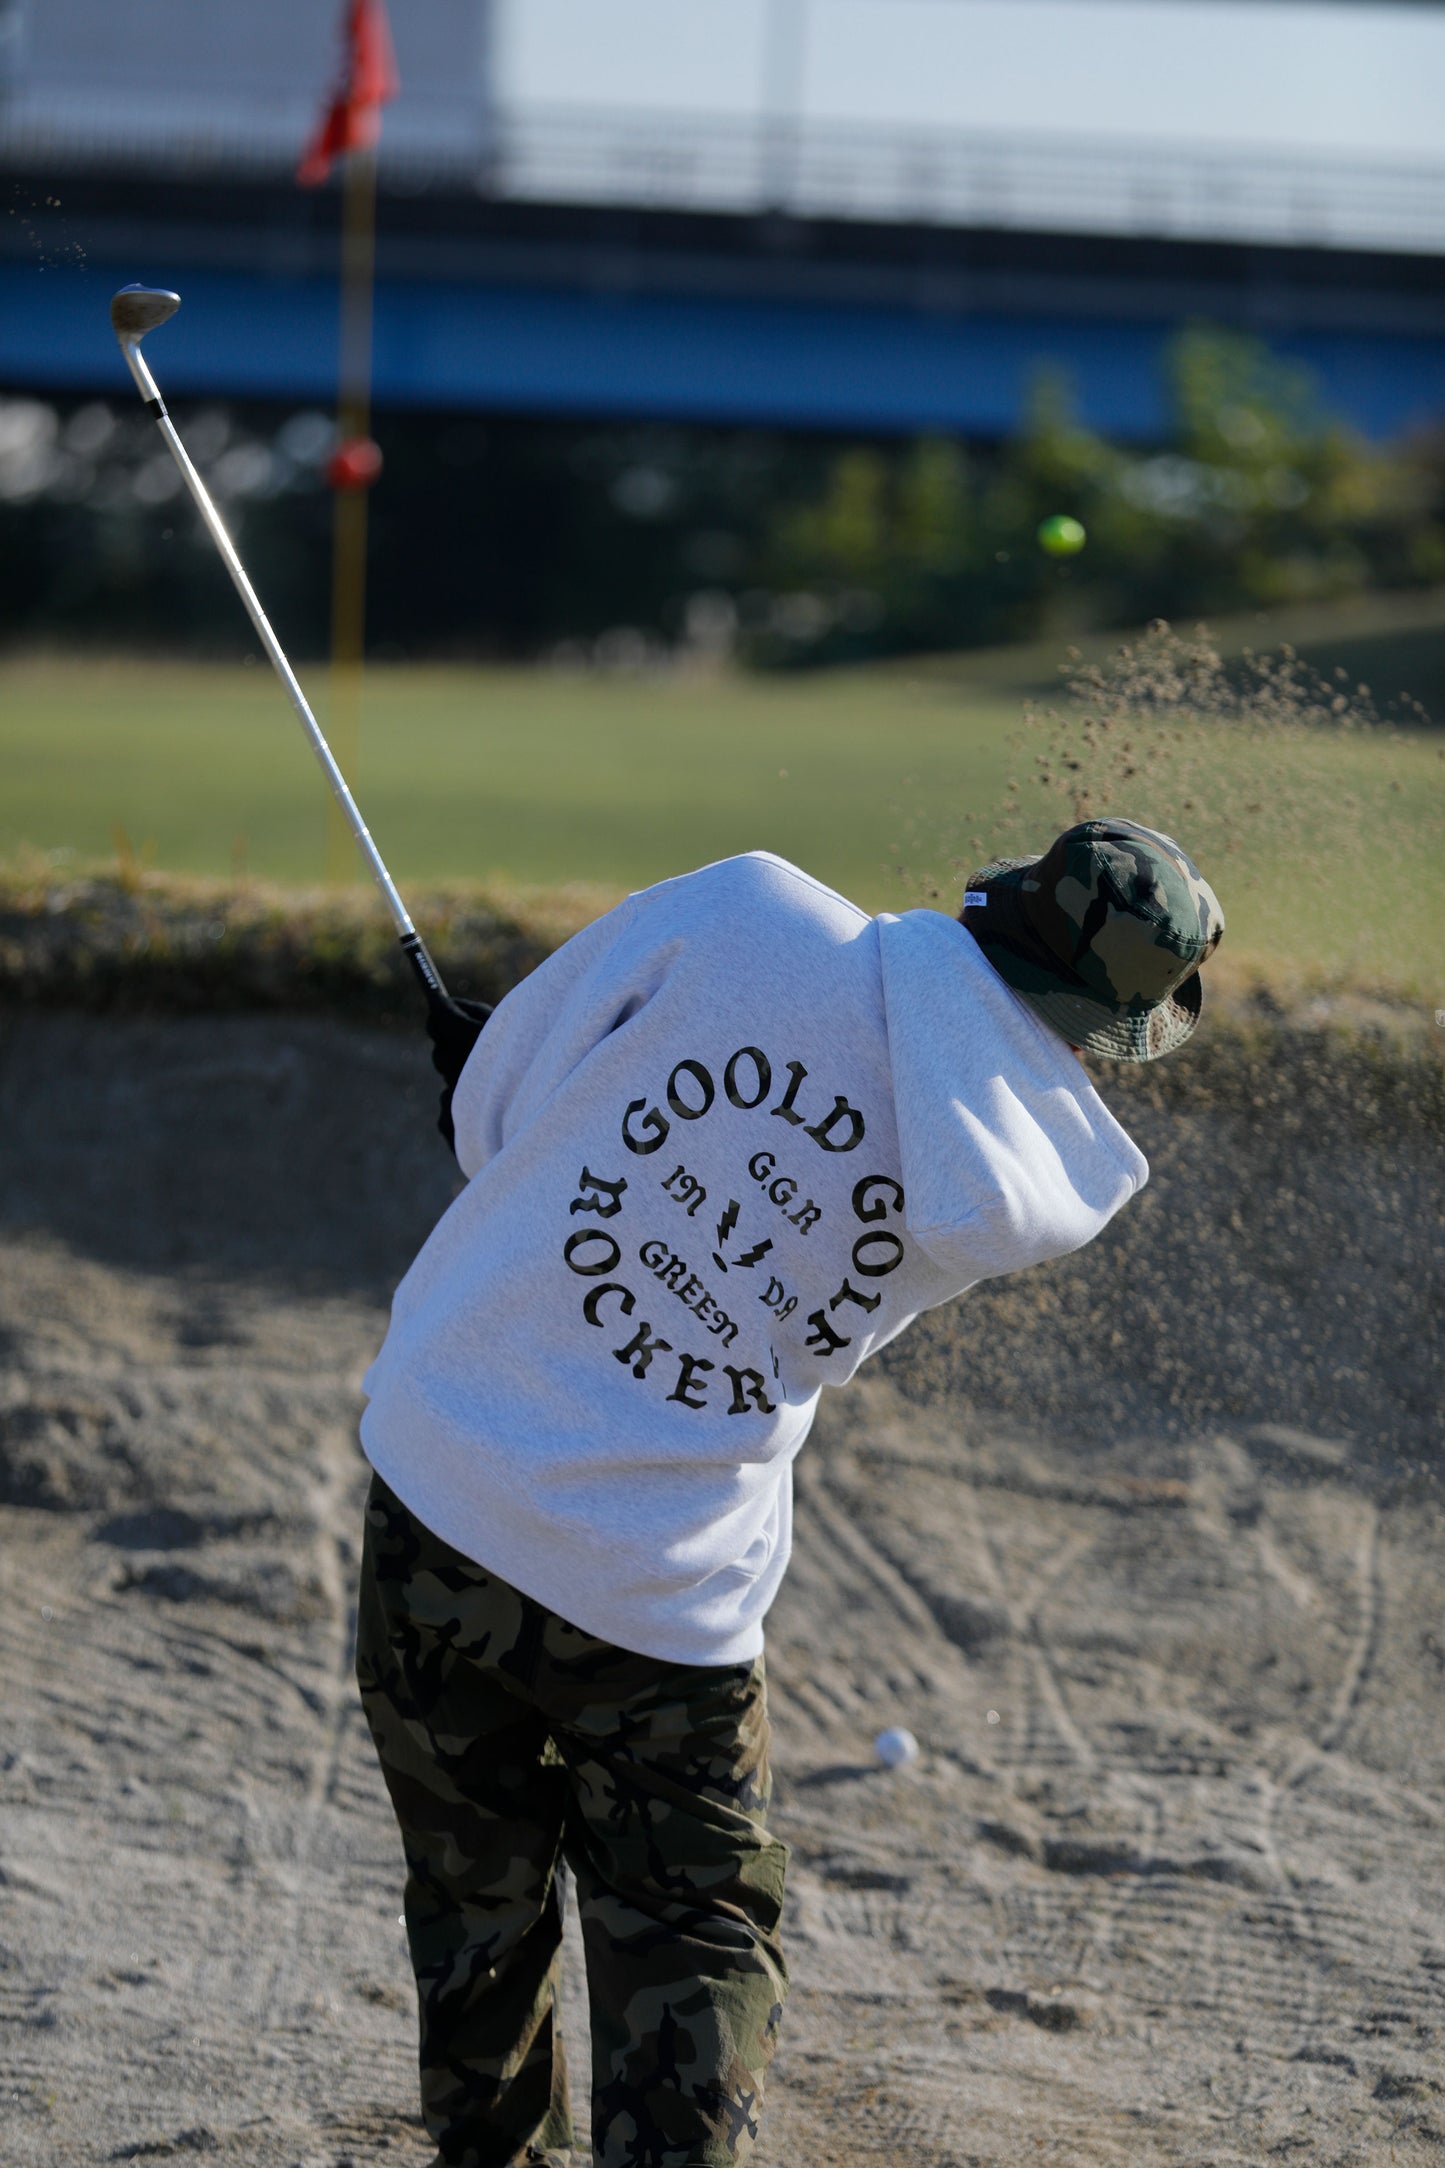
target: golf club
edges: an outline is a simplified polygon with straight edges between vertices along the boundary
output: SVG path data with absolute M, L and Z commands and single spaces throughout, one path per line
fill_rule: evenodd
M 171 420 L 139 345 L 147 333 L 169 319 L 181 305 L 177 293 L 132 284 L 115 293 L 110 306 L 111 322 L 132 377 L 146 407 L 156 421 L 223 560 L 260 639 L 299 718 L 334 795 L 377 884 L 396 927 L 402 947 L 431 1005 L 446 1000 L 445 988 L 431 956 L 413 924 L 216 509 Z

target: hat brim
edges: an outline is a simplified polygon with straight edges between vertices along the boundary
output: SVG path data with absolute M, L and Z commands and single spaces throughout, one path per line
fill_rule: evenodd
M 1111 1012 L 1096 1002 L 1061 989 L 1054 993 L 1015 989 L 1043 1020 L 1081 1050 L 1108 1059 L 1133 1062 L 1150 1062 L 1182 1046 L 1197 1026 L 1202 1006 L 1202 979 L 1196 970 L 1159 1004 L 1138 1014 Z
M 1114 1061 L 1149 1062 L 1178 1049 L 1196 1029 L 1202 1008 L 1202 978 L 1196 969 L 1161 1001 L 1144 1010 L 1119 1012 L 1098 1000 L 1060 964 L 1044 969 L 1009 943 L 1011 930 L 1022 945 L 1033 946 L 1022 907 L 1022 886 L 1028 871 L 1040 862 L 1035 858 L 1001 860 L 969 876 L 968 889 L 987 889 L 991 898 L 987 917 L 976 907 L 965 907 L 962 920 L 996 970 L 1041 1019 L 1078 1049 Z

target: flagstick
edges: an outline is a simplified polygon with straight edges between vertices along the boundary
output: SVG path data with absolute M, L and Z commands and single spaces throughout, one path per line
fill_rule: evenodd
M 369 436 L 376 193 L 376 152 L 363 147 L 347 154 L 344 168 L 338 418 L 338 442 Z M 330 738 L 341 769 L 355 775 L 358 764 L 366 604 L 367 488 L 334 490 Z M 326 875 L 328 883 L 344 883 L 355 876 L 357 865 L 352 838 L 338 806 L 327 802 Z

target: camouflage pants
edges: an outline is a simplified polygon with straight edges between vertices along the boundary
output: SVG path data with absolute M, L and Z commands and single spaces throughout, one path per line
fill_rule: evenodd
M 563 1923 L 557 1866 L 564 1855 L 576 1879 L 591 2007 L 593 2135 L 596 2168 L 717 2168 L 749 2158 L 787 1982 L 777 1937 L 787 1852 L 762 1826 L 769 1791 L 764 1665 L 698 1669 L 656 1661 L 590 1637 L 435 1538 L 375 1476 L 367 1506 L 358 1631 L 358 1684 L 406 1850 L 406 1926 L 419 1994 L 421 2107 L 442 2168 L 499 2168 L 565 2161 L 573 2139 L 555 2009 Z

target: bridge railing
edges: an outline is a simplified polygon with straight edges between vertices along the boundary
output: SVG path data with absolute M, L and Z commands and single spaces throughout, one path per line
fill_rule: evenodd
M 1445 254 L 1445 167 L 1179 141 L 780 122 L 668 113 L 527 106 L 447 129 L 388 116 L 381 151 L 382 186 L 405 191 L 458 187 L 515 200 L 860 221 L 1224 240 Z M 250 112 L 241 104 L 120 114 L 112 101 L 78 99 L 51 106 L 0 97 L 0 167 L 40 172 L 76 163 L 98 169 L 276 178 L 290 176 L 310 113 Z
M 531 108 L 500 116 L 496 135 L 494 187 L 509 197 L 703 211 L 768 211 L 808 218 L 1218 239 L 1435 253 L 1445 249 L 1445 169 L 1198 143 L 810 124 L 803 126 L 680 116 Z

